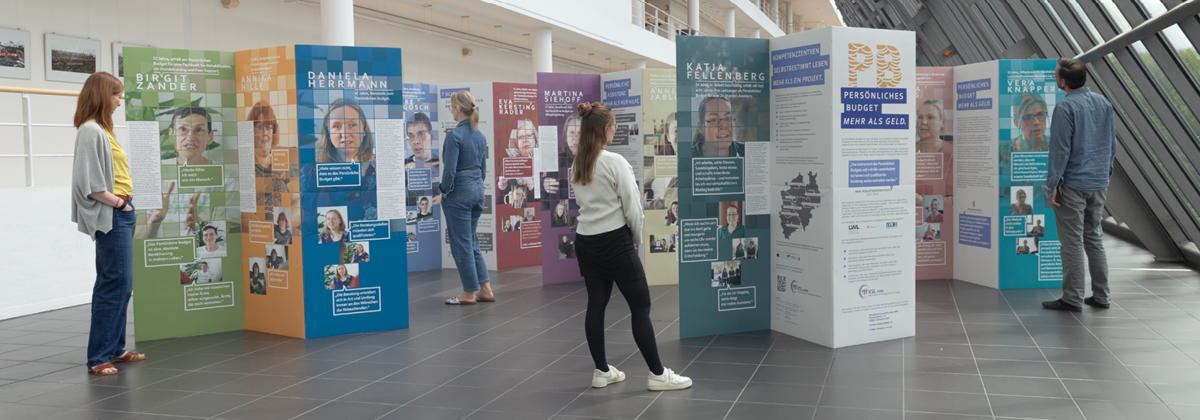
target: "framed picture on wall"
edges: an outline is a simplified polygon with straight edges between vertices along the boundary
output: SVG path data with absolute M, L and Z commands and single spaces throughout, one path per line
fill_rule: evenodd
M 47 33 L 45 39 L 46 80 L 51 81 L 82 83 L 94 72 L 99 71 L 101 42 L 97 40 Z
M 28 59 L 28 53 L 31 39 L 28 31 L 4 28 L 0 28 L 0 77 L 20 79 L 31 79 L 31 74 Z
M 132 44 L 113 42 L 112 45 L 112 74 L 116 76 L 124 82 L 123 73 L 123 47 L 127 46 L 134 47 L 150 47 L 150 45 Z

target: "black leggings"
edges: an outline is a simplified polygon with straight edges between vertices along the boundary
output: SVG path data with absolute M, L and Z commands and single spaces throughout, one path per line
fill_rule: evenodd
M 631 313 L 632 332 L 636 343 L 650 371 L 656 375 L 662 375 L 663 369 L 656 346 L 655 334 L 650 317 L 651 300 L 646 278 L 639 265 L 639 275 L 615 281 L 609 277 L 588 276 L 584 278 L 589 298 L 585 321 L 585 331 L 589 349 L 597 370 L 608 371 L 608 364 L 605 357 L 604 336 L 604 328 L 605 310 L 611 296 L 614 282 L 629 305 Z

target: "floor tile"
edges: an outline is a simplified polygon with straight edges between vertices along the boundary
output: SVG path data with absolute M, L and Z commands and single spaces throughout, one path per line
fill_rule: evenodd
M 918 391 L 913 390 L 904 392 L 904 410 L 951 414 L 976 415 L 987 415 L 991 413 L 987 396 L 983 394 L 951 393 L 945 392 Z
M 1071 398 L 1071 394 L 1067 390 L 1059 378 L 1035 378 L 1000 376 L 982 376 L 988 395 L 1007 395 L 1056 398 Z
M 651 420 L 673 420 L 677 419 L 702 420 L 724 420 L 734 404 L 733 402 L 672 399 L 658 398 L 637 418 Z
M 1070 399 L 1040 398 L 1028 397 L 989 395 L 992 410 L 997 417 L 1030 418 L 1064 420 L 1080 420 L 1084 418 L 1075 402 Z
M 1088 420 L 1122 420 L 1126 419 L 1147 420 L 1159 420 L 1188 419 L 1197 417 L 1187 417 L 1183 414 L 1172 412 L 1170 408 L 1165 405 L 1156 403 L 1145 403 L 1114 401 L 1078 400 L 1079 405 Z M 1196 410 L 1195 414 L 1200 414 L 1200 410 Z
M 1086 399 L 1131 402 L 1161 403 L 1160 399 L 1144 384 L 1129 382 L 1070 380 L 1063 380 L 1064 384 L 1072 396 L 1077 399 Z
M 739 402 L 734 404 L 727 418 L 732 419 L 797 419 L 812 418 L 817 407 L 773 404 L 764 404 L 743 402 Z

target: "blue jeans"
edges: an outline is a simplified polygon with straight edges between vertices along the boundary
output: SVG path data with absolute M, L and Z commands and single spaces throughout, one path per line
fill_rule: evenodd
M 136 220 L 135 211 L 122 211 L 113 209 L 113 228 L 107 233 L 97 232 L 95 236 L 96 255 L 95 262 L 97 276 L 93 291 L 91 310 L 91 324 L 87 350 L 88 368 L 101 365 L 124 354 L 126 332 L 127 310 L 132 292 L 133 260 L 133 231 Z
M 443 199 L 442 208 L 446 222 L 447 235 L 451 251 L 460 275 L 464 291 L 480 291 L 480 284 L 490 282 L 487 269 L 476 233 L 479 219 L 482 213 L 484 202 L 484 187 L 482 182 L 473 181 L 456 184 L 454 189 Z

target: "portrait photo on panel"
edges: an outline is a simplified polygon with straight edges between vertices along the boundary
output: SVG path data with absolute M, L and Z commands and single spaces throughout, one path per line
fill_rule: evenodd
M 341 263 L 365 263 L 370 262 L 370 241 L 363 241 L 361 242 L 350 242 L 341 244 Z
M 676 113 L 670 113 L 661 125 L 658 143 L 656 146 L 655 156 L 676 156 L 678 148 L 678 126 Z M 647 139 L 652 136 L 647 135 Z
M 560 260 L 567 259 L 573 259 L 576 257 L 575 253 L 574 242 L 570 235 L 561 234 L 556 244 L 558 248 L 558 255 Z
M 735 260 L 750 259 L 756 259 L 757 255 L 759 238 L 742 238 L 740 239 L 733 239 L 733 256 Z
M 364 109 L 356 101 L 339 98 L 326 107 L 317 106 L 318 110 L 325 108 L 315 149 L 316 163 L 338 163 L 357 162 L 373 164 L 375 159 L 375 141 L 371 124 L 371 118 Z M 371 171 L 367 168 L 361 168 L 362 172 L 365 176 Z
M 347 210 L 347 206 L 337 206 L 333 207 L 318 207 L 317 224 L 318 240 L 318 244 L 349 242 L 349 234 L 347 230 L 347 222 L 346 218 Z
M 923 206 L 924 223 L 940 223 L 943 221 L 944 213 L 942 206 L 944 199 L 943 195 L 925 195 L 923 200 L 924 208 Z
M 724 287 L 741 285 L 741 278 L 740 261 L 720 261 L 711 263 L 711 269 L 712 287 Z
M 359 287 L 359 268 L 357 264 L 351 263 L 346 264 L 328 265 L 324 266 L 325 288 L 329 290 L 347 289 Z
M 1046 94 L 1022 94 L 1021 103 L 1012 107 L 1012 120 L 1014 136 L 1011 147 L 1011 152 L 1040 152 L 1048 150 L 1050 136 L 1048 132 L 1052 107 L 1047 107 Z
M 523 209 L 523 217 L 522 222 L 531 222 L 535 221 L 536 209 L 537 208 L 529 207 Z
M 652 253 L 667 253 L 676 252 L 677 246 L 677 234 L 660 234 L 658 235 L 650 235 L 649 252 Z
M 251 294 L 260 295 L 267 295 L 266 274 L 267 263 L 264 258 L 258 257 L 249 257 L 245 266 L 248 267 L 249 289 Z
M 288 261 L 288 247 L 283 245 L 264 245 L 265 259 L 265 268 L 279 270 L 289 270 Z
M 1027 230 L 1026 237 L 1040 238 L 1045 236 L 1045 231 L 1046 227 L 1045 222 L 1045 215 L 1041 214 L 1037 214 L 1027 218 Z
M 498 204 L 503 204 L 510 205 L 514 208 L 524 208 L 525 204 L 534 198 L 534 192 L 530 189 L 535 187 L 534 178 L 532 177 L 510 178 L 500 177 L 497 183 L 497 196 Z
M 528 119 L 521 119 L 516 121 L 515 125 L 511 130 L 505 151 L 507 157 L 532 158 L 538 145 L 538 128 L 535 123 Z
M 1032 201 L 1033 195 L 1033 186 L 1020 186 L 1018 187 L 1011 187 L 1010 196 L 1010 215 L 1033 215 Z
M 211 259 L 202 259 L 195 262 L 180 265 L 180 282 L 185 285 L 190 284 L 203 284 L 219 282 L 223 280 L 221 269 L 221 259 L 217 258 Z
M 1038 247 L 1037 238 L 1016 238 L 1016 254 L 1020 255 L 1031 254 L 1036 254 L 1038 251 Z
M 692 157 L 739 157 L 744 156 L 745 144 L 743 139 L 738 138 L 738 134 L 743 132 L 737 118 L 737 109 L 745 105 L 736 102 L 751 100 L 754 98 L 740 98 L 733 100 L 726 97 L 714 96 L 694 97 L 693 102 L 696 113 L 694 134 L 692 140 Z
M 197 258 L 218 258 L 225 257 L 227 253 L 225 240 L 227 233 L 225 221 L 202 221 L 198 222 L 199 230 L 195 236 L 197 245 L 195 252 Z
M 406 119 L 406 151 L 405 168 L 417 168 L 438 167 L 440 162 L 437 147 L 436 137 L 432 122 L 427 114 L 423 112 L 416 112 Z
M 160 118 L 170 118 L 165 131 L 166 135 L 161 144 L 161 164 L 196 165 L 218 164 L 223 163 L 223 156 L 221 152 L 221 146 L 216 127 L 219 127 L 217 115 L 212 109 L 196 106 L 185 106 L 161 111 Z
M 917 237 L 916 242 L 931 242 L 940 240 L 940 223 L 927 223 L 923 225 L 915 228 Z
M 720 221 L 721 225 L 719 229 L 718 235 L 720 239 L 735 238 L 740 238 L 744 237 L 745 231 L 745 227 L 743 223 L 742 214 L 743 202 L 737 201 L 735 202 L 720 202 Z
M 574 226 L 574 217 L 570 215 L 569 200 L 559 200 L 553 204 L 551 215 L 551 225 L 553 228 L 568 227 Z
M 276 170 L 287 170 L 287 168 L 274 168 L 272 152 L 275 148 L 280 147 L 280 129 L 276 113 L 266 98 L 255 103 L 248 112 L 246 121 L 253 122 L 255 177 L 273 177 Z
M 416 225 L 406 225 L 406 242 L 410 243 L 414 243 L 418 242 Z
M 285 207 L 274 207 L 273 215 L 274 223 L 273 229 L 274 243 L 280 245 L 290 245 L 292 242 L 292 225 L 291 208 Z

